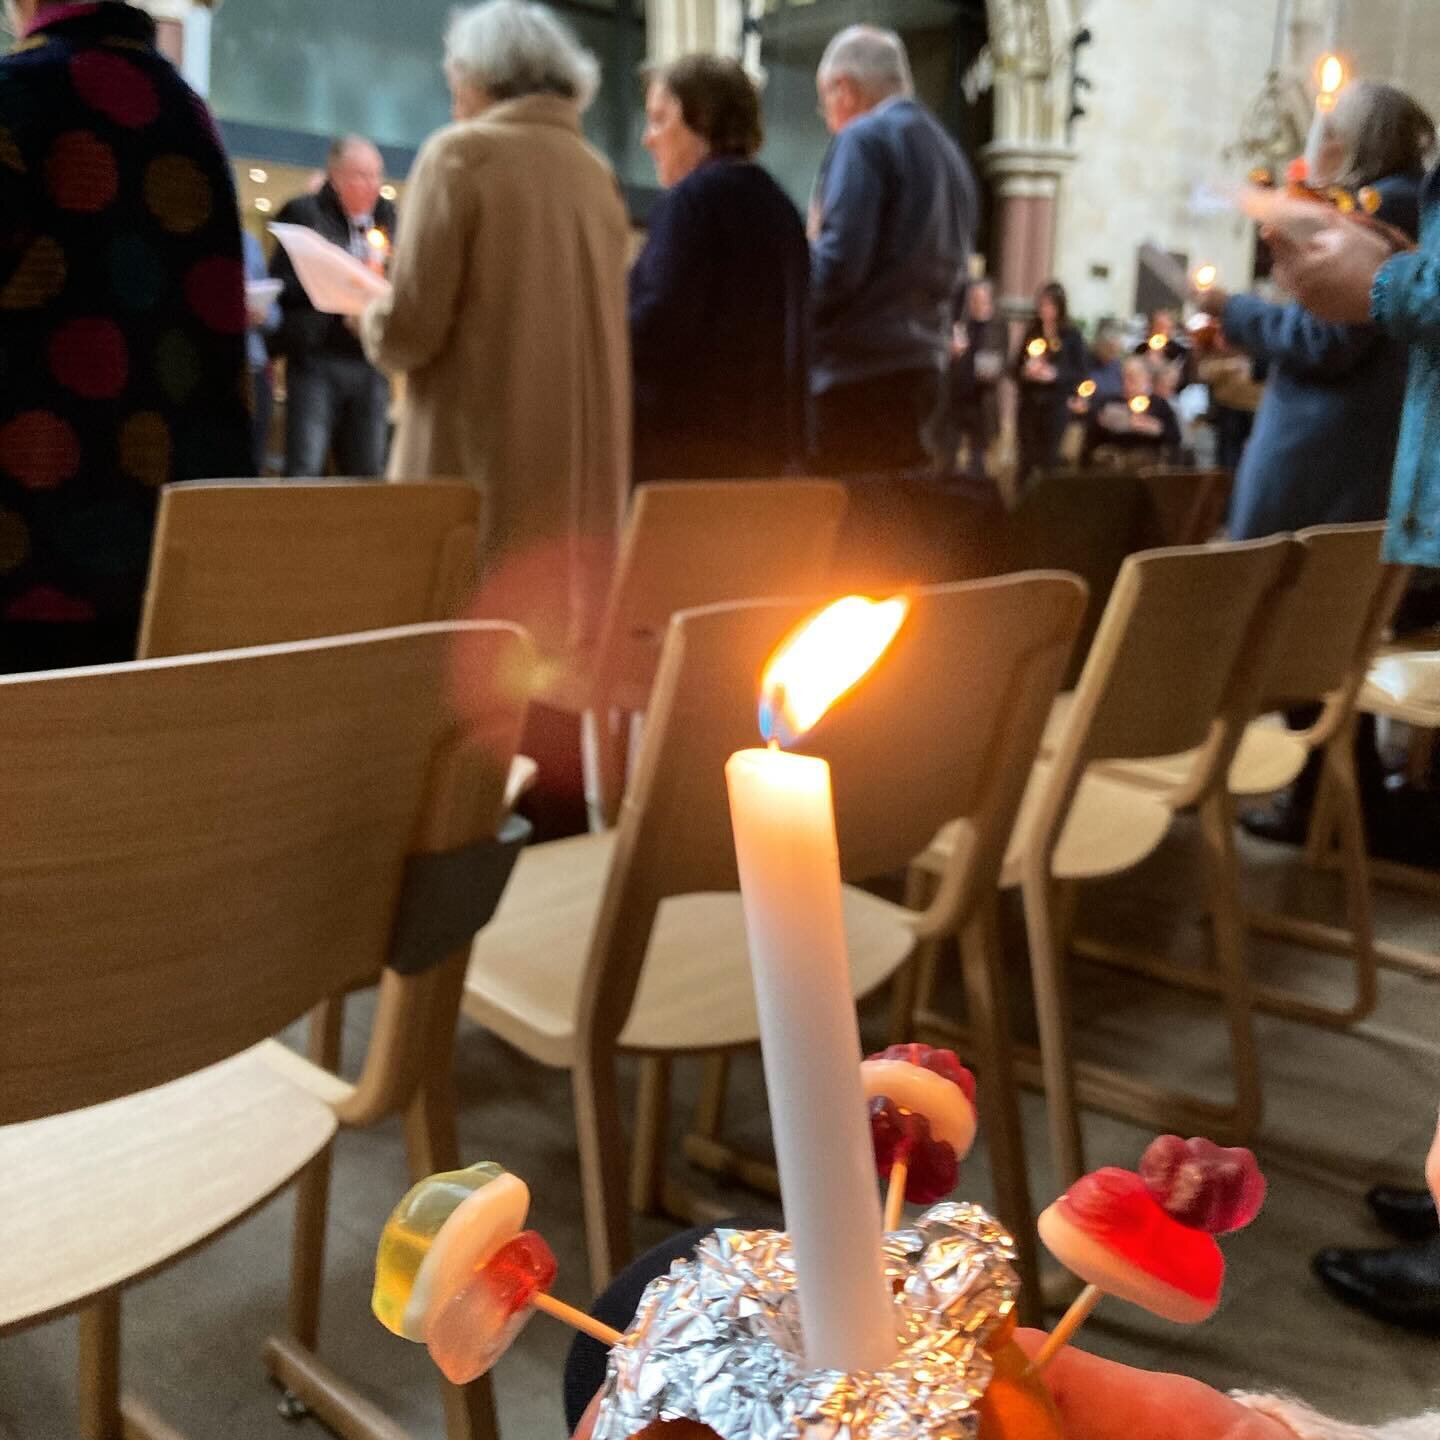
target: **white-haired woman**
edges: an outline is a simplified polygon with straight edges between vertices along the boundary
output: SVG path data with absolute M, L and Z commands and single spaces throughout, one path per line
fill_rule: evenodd
M 626 293 L 629 223 L 616 178 L 605 160 L 582 139 L 580 116 L 598 86 L 598 65 L 549 9 L 526 0 L 492 0 L 456 14 L 447 35 L 446 73 L 453 94 L 455 123 L 430 138 L 415 163 L 393 269 L 394 295 L 370 308 L 361 324 L 367 351 L 375 363 L 408 379 L 390 471 L 397 478 L 464 475 L 483 493 L 485 513 L 482 559 L 495 610 L 525 623 L 551 655 L 581 647 L 594 631 L 628 491 L 630 458 L 630 394 Z

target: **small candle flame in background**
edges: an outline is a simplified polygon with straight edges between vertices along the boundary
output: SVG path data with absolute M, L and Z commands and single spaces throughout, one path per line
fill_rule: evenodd
M 766 665 L 761 679 L 760 732 L 768 742 L 788 746 L 807 733 L 840 698 L 851 690 L 886 652 L 909 614 L 909 601 L 902 596 L 879 602 L 860 596 L 849 596 L 837 601 L 806 620 L 782 641 Z
M 1048 353 L 1048 344 L 1043 338 L 1037 337 L 1027 345 L 1027 354 L 1033 359 L 1040 359 Z
M 1321 60 L 1318 73 L 1319 81 L 1319 90 L 1318 103 L 1321 110 L 1327 112 L 1334 109 L 1339 93 L 1344 87 L 1347 77 L 1345 64 L 1338 55 L 1328 54 Z
M 1217 283 L 1219 276 L 1218 267 L 1210 262 L 1199 266 L 1195 271 L 1194 284 L 1197 290 L 1203 292 L 1212 289 Z
M 1148 345 L 1151 351 L 1158 352 L 1164 350 L 1169 342 L 1166 336 L 1157 332 L 1149 338 Z
M 1132 413 L 1137 416 L 1145 414 L 1150 408 L 1151 401 L 1148 397 L 1141 395 L 1133 398 L 1129 403 L 1129 407 Z
M 366 240 L 371 252 L 372 263 L 378 268 L 383 269 L 389 257 L 390 251 L 390 241 L 386 233 L 378 227 L 369 230 L 366 235 Z
M 1094 397 L 1098 388 L 1096 382 L 1088 379 L 1080 383 L 1077 393 L 1081 399 L 1088 400 Z

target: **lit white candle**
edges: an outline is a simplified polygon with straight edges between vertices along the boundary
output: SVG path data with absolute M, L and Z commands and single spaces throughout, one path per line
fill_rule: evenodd
M 886 1283 L 880 1245 L 881 1215 L 860 1069 L 861 1053 L 844 932 L 840 867 L 829 766 L 820 759 L 771 750 L 742 751 L 729 759 L 726 774 L 759 1015 L 765 1071 L 786 1221 L 793 1243 L 807 1364 L 852 1373 L 885 1367 L 898 1352 L 893 1302 Z M 766 673 L 762 729 L 790 740 L 805 732 L 835 698 L 853 685 L 890 643 L 908 608 L 903 600 L 877 606 L 853 597 L 828 611 L 782 646 Z

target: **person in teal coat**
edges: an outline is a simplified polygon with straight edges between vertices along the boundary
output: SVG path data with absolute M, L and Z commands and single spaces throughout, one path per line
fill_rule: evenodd
M 1341 217 L 1303 244 L 1277 232 L 1269 237 L 1281 283 L 1317 317 L 1343 323 L 1371 323 L 1409 347 L 1408 381 L 1390 501 L 1386 554 L 1393 563 L 1440 568 L 1440 171 L 1439 167 L 1426 178 L 1421 195 L 1421 228 L 1418 246 L 1399 248 L 1399 236 L 1362 218 Z

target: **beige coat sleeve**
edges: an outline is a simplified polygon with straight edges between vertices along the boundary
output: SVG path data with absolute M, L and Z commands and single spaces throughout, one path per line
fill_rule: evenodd
M 371 305 L 362 318 L 361 331 L 365 351 L 373 364 L 391 374 L 420 371 L 445 352 L 457 314 L 460 293 L 469 262 L 473 217 L 473 181 L 464 175 L 459 149 L 449 143 L 449 130 L 433 137 L 421 150 L 408 188 L 391 275 L 392 295 Z

